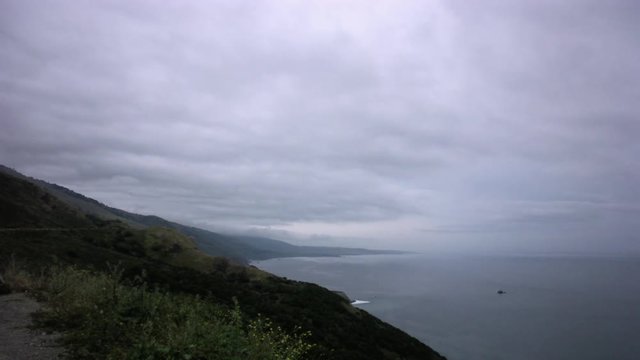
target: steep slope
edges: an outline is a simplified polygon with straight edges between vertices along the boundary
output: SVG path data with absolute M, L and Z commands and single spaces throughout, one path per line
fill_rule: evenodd
M 280 257 L 309 256 L 329 256 L 401 253 L 396 251 L 335 247 L 305 246 L 293 245 L 283 241 L 263 237 L 226 235 L 166 220 L 157 216 L 137 214 L 111 207 L 61 186 L 40 180 L 27 177 L 7 167 L 0 165 L 0 172 L 25 180 L 34 184 L 52 194 L 71 208 L 84 213 L 96 216 L 105 220 L 116 220 L 124 222 L 135 228 L 140 229 L 151 227 L 163 227 L 175 229 L 179 232 L 192 238 L 202 251 L 213 256 L 223 256 L 238 262 L 247 264 L 251 260 L 261 260 Z
M 317 351 L 309 359 L 443 359 L 437 353 L 417 340 L 363 311 L 353 307 L 342 297 L 317 285 L 278 278 L 254 268 L 235 265 L 221 258 L 211 258 L 199 252 L 189 237 L 170 229 L 162 228 L 136 229 L 117 220 L 106 220 L 73 209 L 46 191 L 30 182 L 4 173 L 0 177 L 0 267 L 4 267 L 11 258 L 21 259 L 36 270 L 55 264 L 72 264 L 78 267 L 109 270 L 116 263 L 124 270 L 123 276 L 127 279 L 144 279 L 150 286 L 174 292 L 195 294 L 221 304 L 232 305 L 236 298 L 244 314 L 251 317 L 266 316 L 285 329 L 291 330 L 297 327 L 312 333 L 311 340 L 319 345 Z
M 136 256 L 144 256 L 170 264 L 190 267 L 203 271 L 211 271 L 216 261 L 201 251 L 192 239 L 174 230 L 157 227 L 150 227 L 142 229 L 135 229 L 117 220 L 104 220 L 91 214 L 87 214 L 66 204 L 46 190 L 21 177 L 9 175 L 5 172 L 0 172 L 0 233 L 19 238 L 25 234 L 38 237 L 42 236 L 46 237 L 55 234 L 59 236 L 78 237 L 101 247 L 108 248 Z
M 91 222 L 83 215 L 60 201 L 48 192 L 18 177 L 6 174 L 0 172 L 1 181 L 0 192 L 0 227 L 5 228 L 22 228 L 29 227 L 46 228 L 69 227 L 79 228 L 92 226 Z

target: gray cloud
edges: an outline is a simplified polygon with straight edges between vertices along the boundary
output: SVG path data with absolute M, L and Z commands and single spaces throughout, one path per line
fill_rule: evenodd
M 459 248 L 637 250 L 640 163 L 640 111 L 636 98 L 640 91 L 639 26 L 633 16 L 638 10 L 634 1 L 555 1 L 303 2 L 281 2 L 15 1 L 0 3 L 0 161 L 26 173 L 65 185 L 118 207 L 211 227 L 281 233 L 290 231 L 313 238 L 346 237 L 352 244 L 438 249 Z

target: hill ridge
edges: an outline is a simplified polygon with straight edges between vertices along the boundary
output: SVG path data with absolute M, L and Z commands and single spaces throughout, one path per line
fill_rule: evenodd
M 120 220 L 136 228 L 144 228 L 158 226 L 171 228 L 193 238 L 201 249 L 210 255 L 227 257 L 241 263 L 247 264 L 252 260 L 263 260 L 271 258 L 305 256 L 330 256 L 380 254 L 396 254 L 404 252 L 389 250 L 374 250 L 359 248 L 293 245 L 284 241 L 261 236 L 237 235 L 230 235 L 179 223 L 154 215 L 146 215 L 134 213 L 113 207 L 60 185 L 29 177 L 22 174 L 13 169 L 0 165 L 0 172 L 20 177 L 50 192 L 68 205 L 89 214 L 97 216 L 107 220 Z
M 318 350 L 309 359 L 363 360 L 376 359 L 393 360 L 444 359 L 437 352 L 398 329 L 349 304 L 347 300 L 334 292 L 314 284 L 280 278 L 250 266 L 243 266 L 221 257 L 211 257 L 199 252 L 190 237 L 175 230 L 161 227 L 134 228 L 118 220 L 106 220 L 71 207 L 44 189 L 24 179 L 0 171 L 0 228 L 40 229 L 36 231 L 0 232 L 0 270 L 14 259 L 22 260 L 37 274 L 47 267 L 66 265 L 96 271 L 112 271 L 114 264 L 118 264 L 126 281 L 137 282 L 143 281 L 152 289 L 177 293 L 191 294 L 230 307 L 237 303 L 244 313 L 251 318 L 267 317 L 287 331 L 294 331 L 297 327 L 311 333 L 310 341 L 318 345 Z M 67 227 L 68 231 L 49 230 Z

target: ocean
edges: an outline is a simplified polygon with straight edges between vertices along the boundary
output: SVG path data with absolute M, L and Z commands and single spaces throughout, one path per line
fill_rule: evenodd
M 419 339 L 451 360 L 499 359 L 510 360 L 603 360 L 640 360 L 640 257 L 502 256 L 443 256 L 410 254 L 405 255 L 374 255 L 316 258 L 284 258 L 255 262 L 255 266 L 275 274 L 296 280 L 313 282 L 333 290 L 345 291 L 350 298 L 369 302 L 357 306 Z

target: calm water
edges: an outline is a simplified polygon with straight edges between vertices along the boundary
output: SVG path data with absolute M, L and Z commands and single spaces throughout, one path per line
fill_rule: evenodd
M 550 257 L 444 257 L 417 255 L 378 255 L 334 258 L 298 258 L 266 260 L 254 264 L 260 268 L 292 279 L 313 282 L 334 290 L 344 290 L 351 298 L 372 301 L 359 307 L 404 330 L 453 360 L 495 359 L 514 360 L 544 359 L 548 360 L 589 359 L 640 360 L 640 258 Z M 504 295 L 496 294 L 499 289 L 506 291 Z

